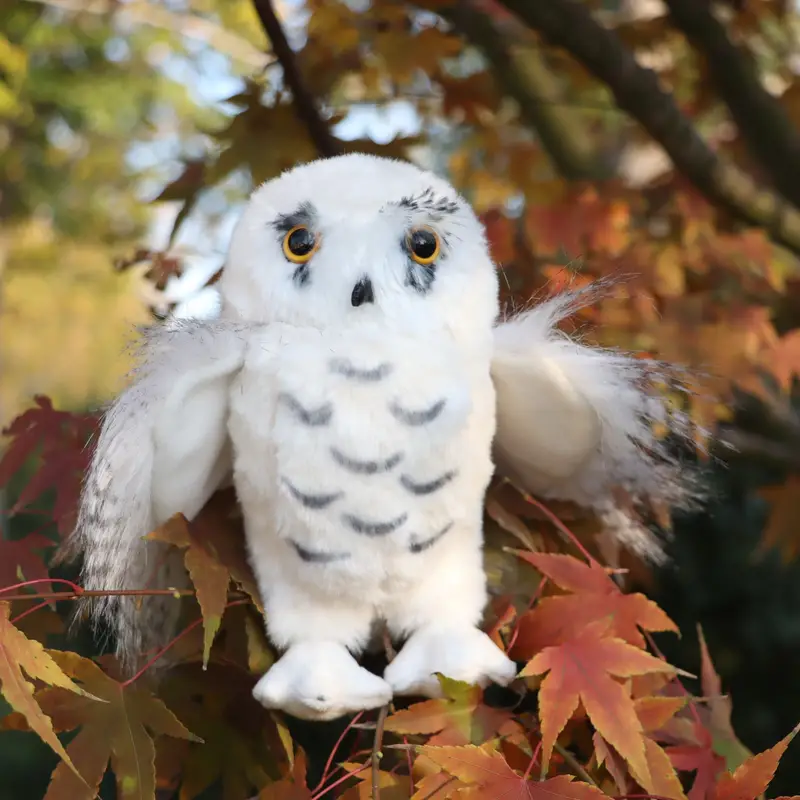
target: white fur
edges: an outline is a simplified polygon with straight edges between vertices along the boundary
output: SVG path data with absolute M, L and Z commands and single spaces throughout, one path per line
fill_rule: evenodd
M 498 287 L 481 226 L 470 208 L 444 180 L 402 162 L 351 154 L 298 167 L 256 190 L 235 231 L 220 284 L 221 318 L 217 323 L 183 323 L 147 344 L 145 369 L 108 415 L 82 500 L 77 544 L 87 552 L 85 578 L 92 588 L 142 585 L 155 548 L 140 537 L 172 513 L 196 514 L 230 468 L 243 510 L 249 555 L 265 604 L 269 637 L 285 653 L 260 681 L 254 695 L 264 704 L 315 720 L 385 703 L 394 693 L 438 694 L 437 671 L 475 683 L 511 681 L 516 667 L 478 628 L 487 596 L 482 554 L 483 497 L 493 471 L 492 441 L 501 467 L 530 491 L 575 500 L 614 516 L 611 489 L 620 482 L 644 496 L 679 484 L 646 449 L 655 445 L 647 425 L 664 407 L 642 380 L 647 368 L 627 356 L 585 347 L 555 332 L 554 324 L 585 298 L 570 294 L 498 325 Z M 322 239 L 302 286 L 284 254 L 275 221 L 306 203 L 313 203 L 313 224 Z M 401 245 L 406 231 L 417 223 L 434 227 L 445 245 L 427 294 L 409 285 L 411 262 Z M 135 616 L 131 604 L 111 600 L 100 606 L 120 634 L 120 652 L 129 653 L 167 621 Z M 382 678 L 366 673 L 355 660 L 383 621 L 404 645 Z M 367 276 L 373 282 L 375 303 L 353 307 L 352 287 Z M 344 362 L 353 370 L 374 371 L 373 380 L 356 379 L 335 366 Z M 393 520 L 396 527 L 382 532 L 357 527 Z M 439 408 L 427 418 L 413 420 L 413 412 Z M 455 472 L 427 493 L 421 487 Z
M 244 343 L 242 327 L 228 322 L 186 322 L 172 327 L 162 326 L 145 331 L 133 382 L 106 411 L 82 493 L 78 522 L 71 548 L 86 552 L 82 580 L 86 590 L 180 587 L 187 582 L 180 555 L 160 544 L 142 538 L 177 511 L 192 517 L 199 511 L 231 468 L 227 442 L 226 419 L 230 378 L 241 364 Z M 90 608 L 96 621 L 105 618 L 117 632 L 117 651 L 127 665 L 135 665 L 139 652 L 162 643 L 177 622 L 178 602 L 172 597 L 139 599 L 113 596 L 93 601 Z

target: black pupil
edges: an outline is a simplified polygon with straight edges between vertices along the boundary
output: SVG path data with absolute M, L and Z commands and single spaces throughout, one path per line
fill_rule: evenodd
M 410 246 L 413 253 L 419 258 L 425 260 L 430 258 L 435 254 L 437 247 L 437 240 L 435 236 L 431 231 L 423 230 L 416 230 L 411 233 L 410 242 Z
M 309 229 L 305 228 L 299 228 L 290 234 L 287 245 L 289 249 L 294 255 L 301 256 L 308 254 L 313 248 L 315 241 L 314 237 Z

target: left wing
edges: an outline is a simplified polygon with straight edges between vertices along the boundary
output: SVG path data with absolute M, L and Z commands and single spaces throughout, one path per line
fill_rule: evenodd
M 681 504 L 694 495 L 688 470 L 681 468 L 654 433 L 653 424 L 659 421 L 681 436 L 689 436 L 687 419 L 669 408 L 657 385 L 665 382 L 683 390 L 676 381 L 677 371 L 657 362 L 581 343 L 558 329 L 556 324 L 601 295 L 603 285 L 562 293 L 496 325 L 492 373 L 497 393 L 497 430 L 494 446 L 498 469 L 524 490 L 541 497 L 568 500 L 609 515 L 615 513 L 614 489 L 623 488 L 636 500 L 662 500 L 671 505 Z
M 192 519 L 231 472 L 231 450 L 227 427 L 230 386 L 245 358 L 246 330 L 232 322 L 190 320 L 155 326 L 147 331 L 138 352 L 139 364 L 128 387 L 119 395 L 106 412 L 82 491 L 77 525 L 66 552 L 84 555 L 82 578 L 84 587 L 95 591 L 179 587 L 187 581 L 181 555 L 160 543 L 142 538 L 178 511 Z M 178 604 L 169 594 L 145 599 L 117 595 L 98 598 L 90 607 L 96 621 L 104 620 L 117 636 L 117 652 L 127 666 L 134 666 L 140 653 L 168 641 L 177 619 Z

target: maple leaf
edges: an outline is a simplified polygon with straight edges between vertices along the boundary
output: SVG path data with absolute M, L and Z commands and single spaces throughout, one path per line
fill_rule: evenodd
M 598 789 L 586 783 L 574 781 L 572 776 L 561 775 L 544 781 L 532 781 L 513 770 L 502 755 L 488 746 L 465 745 L 440 747 L 422 746 L 419 751 L 465 785 L 458 793 L 458 797 L 465 796 L 487 800 L 496 800 L 501 797 L 505 800 L 552 800 L 556 798 L 571 798 L 575 800 L 597 800 L 606 796 Z
M 50 576 L 40 551 L 55 547 L 55 542 L 44 534 L 35 532 L 16 540 L 5 539 L 0 536 L 0 588 L 7 587 L 23 581 L 42 581 Z M 38 584 L 36 588 L 38 592 L 52 592 L 52 584 L 43 582 Z
M 94 415 L 79 415 L 54 409 L 49 397 L 35 396 L 36 407 L 25 411 L 3 430 L 4 435 L 12 437 L 11 443 L 0 461 L 0 486 L 6 485 L 14 474 L 20 470 L 30 456 L 39 451 L 41 465 L 20 494 L 10 512 L 15 515 L 48 489 L 55 489 L 55 499 L 52 514 L 61 535 L 69 534 L 74 526 L 81 483 L 89 462 L 90 455 L 85 445 L 98 423 Z
M 343 762 L 342 767 L 360 782 L 340 796 L 342 800 L 371 800 L 373 796 L 373 775 L 371 769 L 365 769 L 363 764 L 348 762 Z M 380 792 L 380 800 L 409 800 L 409 778 L 379 769 L 377 775 Z
M 546 648 L 532 659 L 521 672 L 521 676 L 531 676 L 546 673 L 539 691 L 539 704 L 543 742 L 543 769 L 547 768 L 556 739 L 581 702 L 594 726 L 602 735 L 641 776 L 648 774 L 642 726 L 629 693 L 614 677 L 624 678 L 655 672 L 673 673 L 675 668 L 618 638 L 607 636 L 610 624 L 604 621 L 590 625 L 574 637 L 558 645 Z
M 698 635 L 701 653 L 701 683 L 703 695 L 707 698 L 707 710 L 701 707 L 697 709 L 711 736 L 714 751 L 725 759 L 727 770 L 733 770 L 753 755 L 740 741 L 734 731 L 731 720 L 732 710 L 731 697 L 722 694 L 721 680 L 714 667 L 701 627 L 698 625 Z
M 23 671 L 31 678 L 90 699 L 86 701 L 96 703 L 98 699 L 73 682 L 54 659 L 39 642 L 29 639 L 10 623 L 10 603 L 0 601 L 0 691 L 13 710 L 24 719 L 28 728 L 34 732 L 57 753 L 72 772 L 75 784 L 82 784 L 74 776 L 80 773 L 56 736 L 51 719 L 34 698 L 31 685 L 23 675 Z
M 712 800 L 754 800 L 765 793 L 768 786 L 774 777 L 780 761 L 789 744 L 800 730 L 800 725 L 776 745 L 768 750 L 751 757 L 738 767 L 732 774 L 728 773 L 722 776 L 714 789 Z
M 93 800 L 110 761 L 117 783 L 117 795 L 120 800 L 153 800 L 156 786 L 154 736 L 165 735 L 200 742 L 158 698 L 136 684 L 126 686 L 110 677 L 95 662 L 70 652 L 51 651 L 51 655 L 61 669 L 102 702 L 73 694 L 68 694 L 59 688 L 46 688 L 35 694 L 40 706 L 52 719 L 54 727 L 60 732 L 81 728 L 65 749 L 82 777 L 81 781 L 61 763 L 54 770 L 44 800 Z M 20 722 L 11 718 L 9 727 L 17 726 Z
M 229 571 L 212 556 L 202 544 L 193 539 L 187 519 L 179 513 L 174 515 L 144 538 L 171 544 L 185 550 L 184 561 L 196 591 L 196 596 L 202 613 L 204 633 L 203 656 L 203 667 L 207 666 L 213 641 L 219 629 L 227 602 L 228 590 L 231 578 Z
M 306 779 L 307 766 L 305 754 L 300 749 L 295 757 L 290 774 L 279 781 L 269 784 L 261 790 L 257 796 L 257 800 L 311 800 L 312 794 L 307 786 Z
M 529 658 L 544 647 L 556 644 L 572 637 L 589 624 L 602 619 L 611 618 L 613 634 L 637 647 L 644 648 L 646 643 L 640 630 L 678 632 L 677 626 L 655 603 L 640 593 L 625 594 L 596 561 L 588 565 L 569 555 L 514 551 L 518 556 L 532 565 L 559 587 L 575 594 L 543 598 L 534 610 L 525 613 L 520 620 L 518 636 L 511 654 L 511 658 Z
M 515 725 L 509 712 L 482 704 L 483 691 L 478 687 L 439 675 L 444 697 L 418 702 L 403 710 L 395 712 L 386 719 L 385 731 L 408 735 L 413 734 L 436 735 L 429 740 L 430 744 L 445 745 L 459 745 L 477 741 L 482 742 L 489 738 L 509 729 Z
M 244 798 L 265 787 L 278 769 L 270 769 L 281 757 L 281 765 L 288 759 L 282 758 L 285 744 L 281 739 L 281 733 L 268 711 L 252 699 L 253 679 L 236 666 L 219 664 L 212 660 L 206 671 L 201 671 L 197 663 L 180 665 L 164 680 L 161 696 L 195 734 L 202 738 L 202 744 L 189 744 L 187 749 L 178 754 L 178 771 L 182 777 L 179 800 L 190 800 L 201 795 L 215 784 L 221 786 L 223 798 Z
M 714 752 L 711 737 L 707 730 L 701 726 L 695 725 L 694 729 L 698 740 L 697 744 L 682 745 L 667 747 L 665 751 L 675 769 L 682 771 L 695 771 L 695 777 L 692 787 L 688 793 L 688 800 L 704 800 L 709 797 L 718 775 L 724 768 L 724 759 Z

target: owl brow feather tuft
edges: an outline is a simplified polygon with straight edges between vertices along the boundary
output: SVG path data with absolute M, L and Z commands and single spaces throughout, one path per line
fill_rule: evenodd
M 317 216 L 317 211 L 315 206 L 309 201 L 303 201 L 294 211 L 284 214 L 280 214 L 273 219 L 270 223 L 274 230 L 280 234 L 284 235 L 297 226 L 306 226 L 310 227 L 315 223 Z

